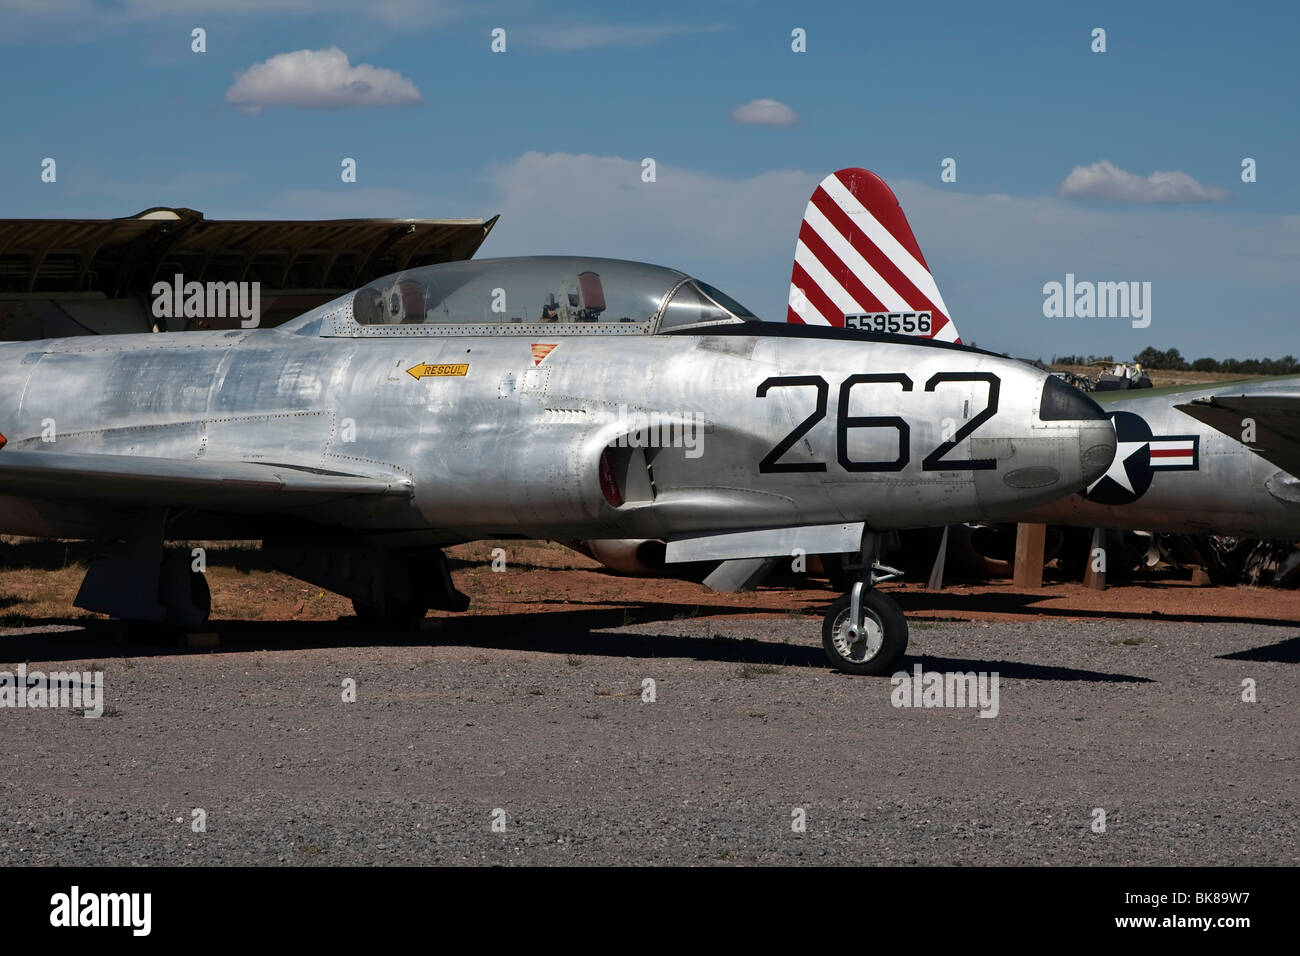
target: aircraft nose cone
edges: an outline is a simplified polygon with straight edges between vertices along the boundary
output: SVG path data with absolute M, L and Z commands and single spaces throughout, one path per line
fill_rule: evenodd
M 1045 381 L 1039 409 L 1039 418 L 1044 421 L 1055 421 L 1074 420 L 1078 421 L 1097 420 L 1106 420 L 1108 417 L 1105 411 L 1085 393 L 1053 375 L 1048 377 Z
M 1044 422 L 1061 421 L 1075 422 L 1078 429 L 1081 469 L 1086 484 L 1090 484 L 1106 472 L 1116 451 L 1116 437 L 1113 426 L 1105 410 L 1085 393 L 1054 376 L 1049 376 L 1045 381 L 1039 409 L 1039 419 Z
M 1020 442 L 1013 440 L 1014 451 L 1008 460 L 1008 467 L 997 472 L 1003 485 L 1022 495 L 1021 506 L 1031 507 L 1080 491 L 1105 474 L 1116 451 L 1116 438 L 1113 426 L 1106 412 L 1086 394 L 1054 376 L 1044 376 L 1034 384 L 1041 383 L 1036 406 L 1031 404 L 1026 408 L 1031 424 Z

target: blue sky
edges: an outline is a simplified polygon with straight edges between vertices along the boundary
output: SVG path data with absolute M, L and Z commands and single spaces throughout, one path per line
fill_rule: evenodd
M 187 205 L 213 217 L 503 216 L 481 254 L 576 253 L 647 259 L 702 275 L 767 317 L 782 317 L 797 226 L 809 192 L 825 173 L 852 164 L 874 169 L 895 187 L 964 339 L 1030 357 L 1079 351 L 1129 356 L 1150 345 L 1179 348 L 1186 357 L 1300 353 L 1294 322 L 1300 282 L 1300 72 L 1294 53 L 1300 17 L 1294 4 L 929 4 L 906 10 L 750 1 L 647 4 L 383 1 L 367 5 L 297 0 L 0 0 L 1 217 L 108 217 L 159 205 Z M 419 92 L 406 105 L 242 106 L 227 100 L 239 74 L 283 54 L 334 48 Z M 1044 318 L 1042 286 L 1068 273 L 1085 280 L 1152 282 L 1152 324 L 1136 330 L 1126 320 Z M 1071 170 L 1103 160 L 1143 180 L 1156 171 L 1180 171 L 1217 200 L 1167 202 L 1057 196 Z M 785 126 L 737 123 L 732 111 L 756 99 L 776 99 L 798 118 Z M 358 183 L 339 181 L 343 156 L 357 159 Z M 40 183 L 40 161 L 57 159 L 58 182 Z M 207 30 L 207 53 L 190 52 L 193 27 Z M 807 53 L 791 52 L 791 29 L 807 30 Z M 939 181 L 944 157 L 957 159 L 957 182 Z M 1241 182 L 1242 158 L 1257 160 L 1258 182 Z M 506 30 L 506 53 L 490 52 L 491 29 Z M 640 182 L 644 157 L 657 161 L 656 183 Z M 1106 53 L 1090 51 L 1094 27 L 1106 29 Z

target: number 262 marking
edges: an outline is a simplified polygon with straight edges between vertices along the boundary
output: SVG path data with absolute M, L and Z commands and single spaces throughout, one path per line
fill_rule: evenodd
M 845 470 L 853 472 L 900 472 L 910 461 L 910 426 L 901 416 L 853 416 L 848 413 L 853 387 L 870 384 L 895 384 L 905 392 L 913 391 L 913 381 L 904 373 L 852 374 L 840 384 L 836 430 L 837 461 Z M 922 471 L 988 470 L 996 468 L 996 459 L 987 458 L 952 461 L 944 457 L 997 412 L 1001 379 L 990 373 L 962 372 L 939 372 L 927 381 L 924 390 L 930 392 L 947 382 L 985 382 L 988 387 L 986 406 L 954 433 L 951 439 L 942 442 L 922 459 Z M 764 399 L 772 388 L 814 387 L 817 395 L 815 410 L 779 442 L 759 463 L 760 473 L 826 472 L 825 462 L 781 462 L 781 458 L 827 414 L 829 385 L 821 376 L 772 376 L 758 386 L 756 396 Z M 854 461 L 848 454 L 849 430 L 858 428 L 893 428 L 898 432 L 899 454 L 894 460 Z

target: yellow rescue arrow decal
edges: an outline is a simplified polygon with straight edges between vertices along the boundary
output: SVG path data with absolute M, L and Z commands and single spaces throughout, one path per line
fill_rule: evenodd
M 418 380 L 427 377 L 446 377 L 451 376 L 462 377 L 467 375 L 469 364 L 442 364 L 438 365 L 428 364 L 419 364 L 407 369 L 407 373 Z

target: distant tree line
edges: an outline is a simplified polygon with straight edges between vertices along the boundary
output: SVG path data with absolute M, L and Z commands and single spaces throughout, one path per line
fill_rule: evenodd
M 1179 350 L 1173 348 L 1163 351 L 1149 347 L 1134 356 L 1134 361 L 1147 369 L 1179 371 L 1217 372 L 1246 374 L 1277 375 L 1295 374 L 1300 372 L 1300 364 L 1295 357 L 1289 355 L 1276 359 L 1227 359 L 1199 358 L 1189 362 L 1181 356 Z
M 1258 375 L 1279 375 L 1300 374 L 1300 361 L 1289 355 L 1276 359 L 1228 359 L 1198 358 L 1190 362 L 1182 357 L 1178 349 L 1159 350 L 1149 346 L 1133 357 L 1133 361 L 1146 369 L 1177 371 L 1215 372 Z M 1111 363 L 1115 361 L 1112 355 L 1080 355 L 1055 356 L 1052 365 L 1083 366 L 1101 362 Z

